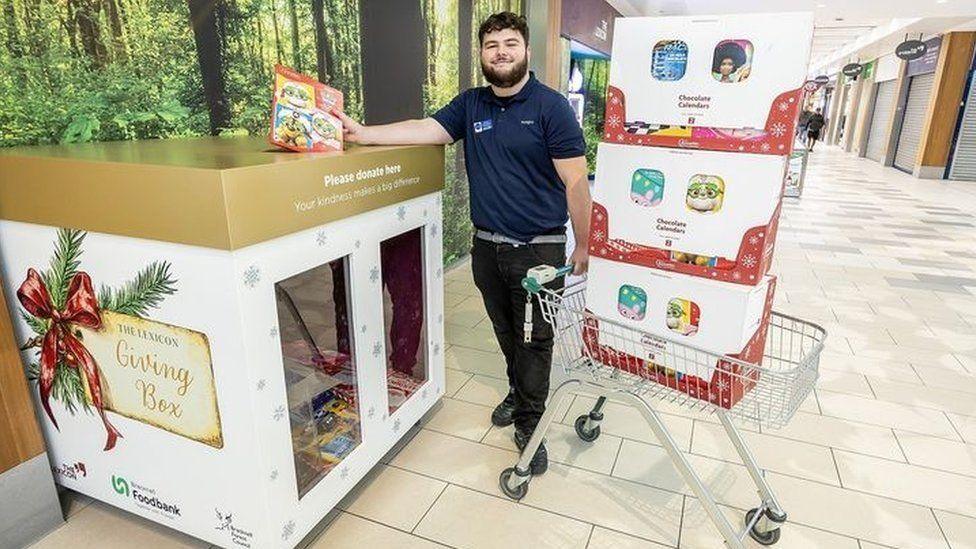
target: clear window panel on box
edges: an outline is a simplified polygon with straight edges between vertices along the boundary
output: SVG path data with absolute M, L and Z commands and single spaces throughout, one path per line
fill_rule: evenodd
M 358 390 L 350 327 L 349 276 L 348 257 L 344 257 L 278 282 L 275 286 L 276 301 L 288 402 L 288 408 L 299 497 L 303 496 L 360 444 L 362 437 L 358 407 Z
M 387 381 L 390 412 L 396 411 L 428 378 L 427 343 L 425 308 L 423 229 L 418 228 L 381 242 L 381 261 L 383 289 L 384 321 L 387 355 Z

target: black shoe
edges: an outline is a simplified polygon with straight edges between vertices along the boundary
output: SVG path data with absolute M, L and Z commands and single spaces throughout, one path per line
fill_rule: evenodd
M 543 440 L 530 462 L 530 471 L 532 475 L 536 476 L 544 474 L 548 468 L 548 454 Z M 523 451 L 531 438 L 532 432 L 516 429 L 514 435 L 514 439 L 519 451 Z
M 504 400 L 496 406 L 491 415 L 491 421 L 494 426 L 503 427 L 513 424 L 513 414 L 515 407 L 515 396 L 513 391 L 510 391 Z

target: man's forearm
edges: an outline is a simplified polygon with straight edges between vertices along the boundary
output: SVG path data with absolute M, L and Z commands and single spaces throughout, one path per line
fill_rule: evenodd
M 577 248 L 588 249 L 592 205 L 588 181 L 585 173 L 576 184 L 568 187 L 567 198 L 568 208 Z
M 359 138 L 359 142 L 366 145 L 401 145 L 446 144 L 452 141 L 449 134 L 434 120 L 430 118 L 424 119 L 414 119 L 388 124 L 363 127 Z

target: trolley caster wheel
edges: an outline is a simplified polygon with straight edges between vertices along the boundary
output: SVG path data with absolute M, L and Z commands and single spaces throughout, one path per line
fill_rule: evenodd
M 523 477 L 517 473 L 514 467 L 510 467 L 502 471 L 499 478 L 499 483 L 501 491 L 508 497 L 517 501 L 525 497 L 528 491 L 531 474 L 527 474 Z M 512 479 L 513 475 L 520 478 L 526 479 L 514 489 L 510 487 L 509 482 Z
M 580 439 L 586 442 L 593 442 L 601 435 L 601 427 L 598 425 L 588 431 L 585 426 L 589 418 L 589 414 L 583 414 L 577 418 L 574 425 L 576 433 Z
M 781 532 L 779 527 L 765 532 L 757 530 L 758 523 L 749 530 L 749 534 L 751 538 L 761 545 L 766 546 L 770 546 L 776 544 L 780 539 Z M 748 511 L 745 516 L 745 523 L 748 525 L 759 510 L 757 507 Z

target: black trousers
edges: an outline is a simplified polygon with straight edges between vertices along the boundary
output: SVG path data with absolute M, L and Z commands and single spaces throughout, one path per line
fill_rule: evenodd
M 533 307 L 532 341 L 525 343 L 523 328 L 526 292 L 520 284 L 529 268 L 542 264 L 560 267 L 566 263 L 565 246 L 561 244 L 535 244 L 516 246 L 509 244 L 497 244 L 475 237 L 471 255 L 474 281 L 481 294 L 498 342 L 506 361 L 508 378 L 515 397 L 514 423 L 517 429 L 533 431 L 544 411 L 548 395 L 553 343 L 553 328 L 543 319 L 537 301 Z M 546 286 L 552 288 L 560 288 L 563 282 L 561 278 Z

